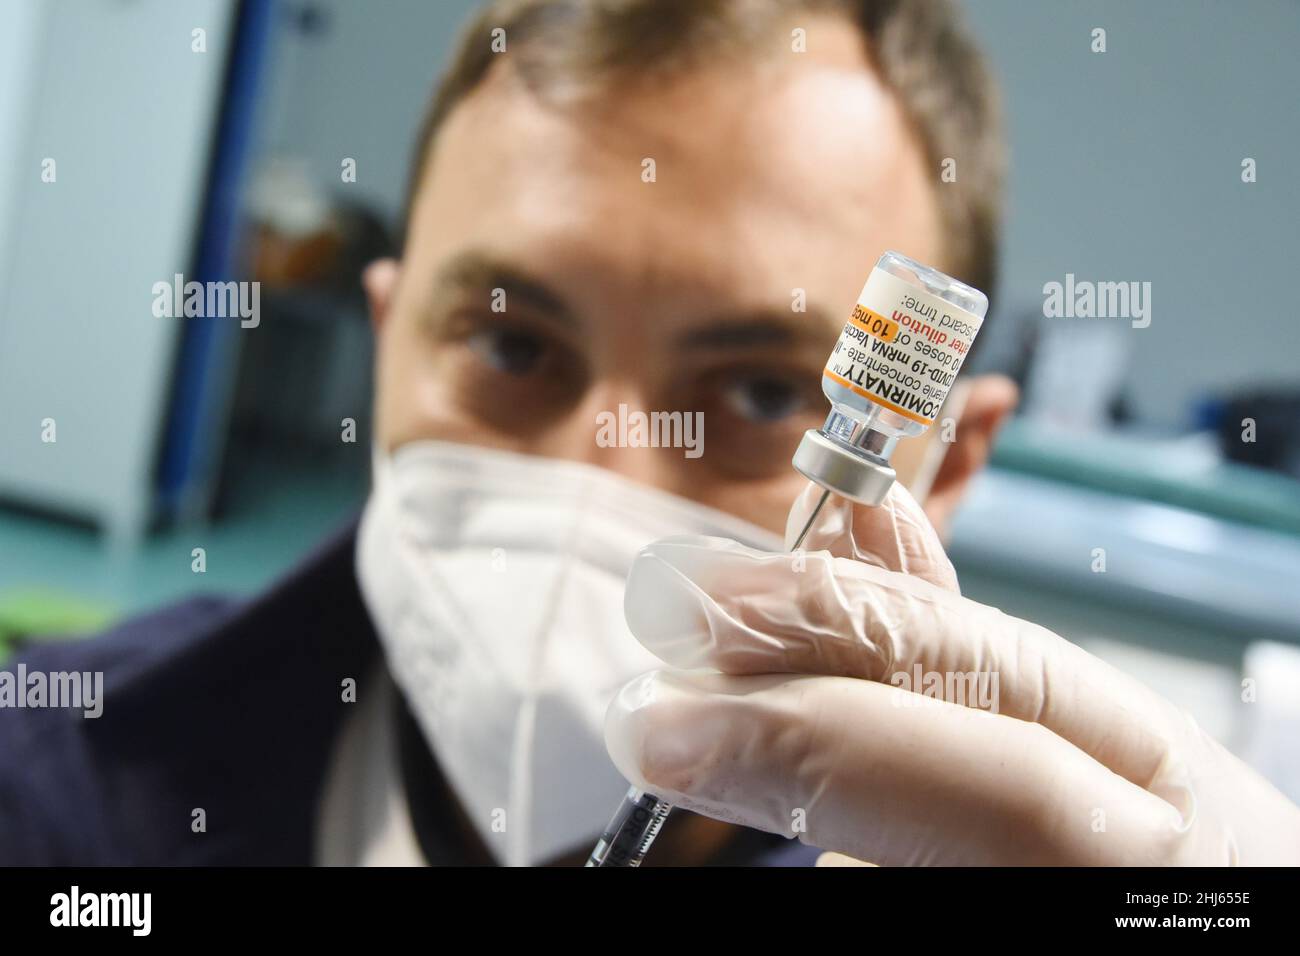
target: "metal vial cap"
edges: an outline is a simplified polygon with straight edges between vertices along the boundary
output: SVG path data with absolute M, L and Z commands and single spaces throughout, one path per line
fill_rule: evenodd
M 894 469 L 832 440 L 816 429 L 810 429 L 804 434 L 792 460 L 793 468 L 818 485 L 852 501 L 871 506 L 881 505 L 896 477 Z

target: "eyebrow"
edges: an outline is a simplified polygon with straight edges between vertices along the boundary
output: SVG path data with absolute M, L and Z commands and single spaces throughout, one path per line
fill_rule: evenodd
M 503 289 L 508 302 L 521 302 L 544 317 L 561 320 L 567 324 L 578 324 L 580 321 L 560 295 L 546 285 L 542 280 L 520 268 L 482 251 L 473 250 L 457 254 L 445 263 L 436 273 L 433 286 L 435 302 L 450 294 Z
M 711 350 L 807 346 L 827 347 L 839 325 L 825 309 L 810 305 L 803 313 L 795 313 L 781 309 L 761 309 L 753 312 L 717 316 L 678 335 L 672 344 L 683 350 Z M 434 300 L 451 295 L 503 289 L 509 302 L 522 302 L 541 316 L 572 326 L 581 326 L 582 321 L 561 296 L 533 274 L 483 250 L 468 250 L 455 255 L 437 271 L 434 281 Z

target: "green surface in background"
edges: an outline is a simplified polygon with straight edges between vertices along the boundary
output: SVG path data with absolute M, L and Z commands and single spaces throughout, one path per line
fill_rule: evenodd
M 1119 495 L 1181 507 L 1225 519 L 1300 536 L 1300 481 L 1274 472 L 1226 461 L 1189 468 L 1170 442 L 1121 433 L 1067 435 L 1018 420 L 1008 424 L 999 437 L 992 462 L 999 467 Z
M 21 636 L 93 634 L 123 617 L 142 613 L 198 595 L 247 596 L 259 592 L 308 555 L 326 537 L 358 513 L 366 494 L 366 476 L 359 468 L 343 469 L 325 464 L 268 462 L 252 470 L 235 490 L 223 517 L 210 523 L 173 526 L 150 535 L 135 548 L 117 548 L 93 530 L 25 512 L 0 509 L 0 605 L 0 658 L 6 655 Z M 206 549 L 206 572 L 194 573 L 192 551 L 196 546 Z
M 0 662 L 8 658 L 20 640 L 34 637 L 52 639 L 80 636 L 101 630 L 113 621 L 117 615 L 116 608 L 59 591 L 42 589 L 19 589 L 0 594 Z

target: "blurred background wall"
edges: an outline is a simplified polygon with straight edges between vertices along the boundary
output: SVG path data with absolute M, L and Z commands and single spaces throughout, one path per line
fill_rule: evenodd
M 1145 334 L 1125 336 L 1130 405 L 1142 423 L 1184 429 L 1193 423 L 1193 409 L 1208 395 L 1262 382 L 1296 384 L 1296 363 L 1288 345 L 1296 341 L 1295 308 L 1283 288 L 1295 262 L 1300 182 L 1290 170 L 1300 150 L 1294 41 L 1300 34 L 1300 4 L 1285 0 L 1224 4 L 1209 0 L 1131 3 L 1017 3 L 1012 0 L 975 0 L 966 7 L 1003 83 L 1013 158 L 1001 309 L 1040 311 L 1042 283 L 1073 273 L 1080 279 L 1141 280 L 1153 283 L 1154 321 Z M 1259 181 L 1248 185 L 1239 176 L 1243 157 L 1258 160 Z M 1090 31 L 1097 26 L 1107 30 L 1107 51 L 1098 55 L 1090 50 Z
M 347 0 L 316 0 L 310 3 L 286 4 L 293 22 L 272 64 L 268 84 L 269 103 L 262 132 L 265 150 L 307 157 L 311 178 L 325 189 L 340 181 L 338 157 L 354 156 L 365 173 L 356 184 L 358 193 L 395 225 L 400 217 L 408 178 L 410 153 L 417 127 L 426 110 L 434 83 L 456 32 L 477 5 L 473 0 L 387 0 L 380 6 L 352 3 Z

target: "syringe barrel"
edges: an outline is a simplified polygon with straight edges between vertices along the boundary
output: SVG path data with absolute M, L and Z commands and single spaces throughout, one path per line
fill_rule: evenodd
M 586 867 L 636 867 L 640 865 L 668 815 L 672 805 L 633 786 L 628 792 L 592 852 Z

